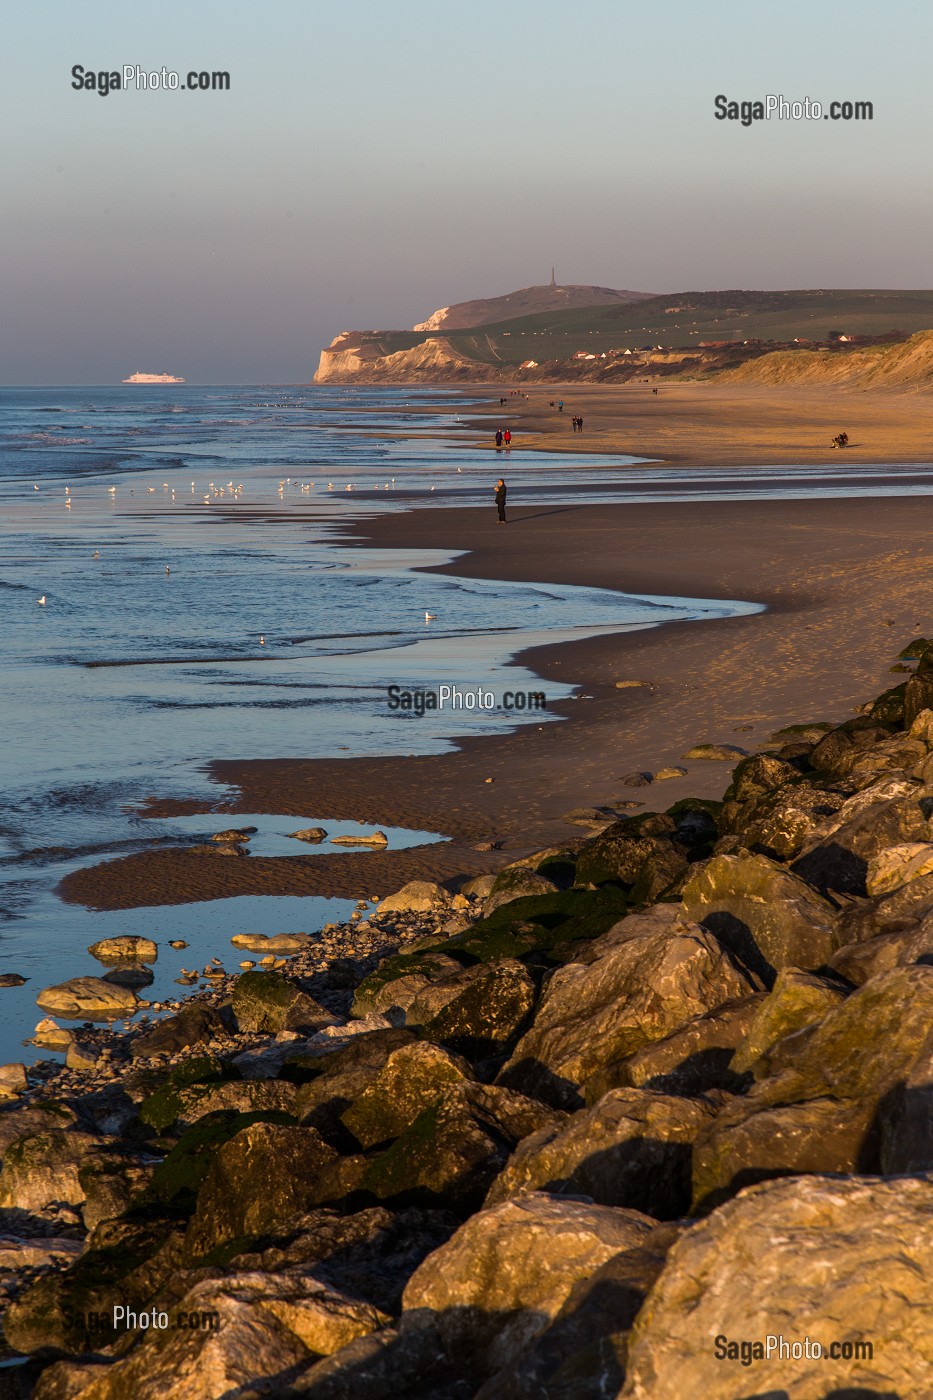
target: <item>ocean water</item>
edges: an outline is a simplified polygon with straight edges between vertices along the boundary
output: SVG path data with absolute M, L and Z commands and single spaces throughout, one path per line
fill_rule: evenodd
M 541 690 L 541 682 L 512 659 L 519 650 L 542 642 L 756 609 L 751 604 L 625 595 L 608 590 L 475 580 L 421 571 L 454 555 L 354 548 L 334 526 L 367 514 L 452 502 L 487 505 L 503 459 L 470 446 L 459 396 L 428 390 L 122 387 L 97 389 L 0 389 L 0 614 L 3 632 L 0 708 L 4 777 L 0 813 L 0 968 L 31 979 L 22 989 L 0 989 L 0 1059 L 31 1057 L 21 1044 L 38 1019 L 34 994 L 50 981 L 101 971 L 85 951 L 91 940 L 122 931 L 186 939 L 192 947 L 176 957 L 164 945 L 150 999 L 165 998 L 180 965 L 201 966 L 215 954 L 231 965 L 231 933 L 312 930 L 350 910 L 347 902 L 263 897 L 102 914 L 61 903 L 54 888 L 69 870 L 163 840 L 186 841 L 229 824 L 223 813 L 230 795 L 204 772 L 209 759 L 441 752 L 462 733 L 492 733 L 519 722 L 553 723 L 549 712 L 520 716 L 501 707 L 505 691 Z M 567 498 L 613 499 L 673 482 L 671 475 L 623 456 L 585 458 L 515 451 L 507 463 L 512 497 L 525 503 Z M 414 691 L 443 685 L 493 696 L 492 708 L 415 714 L 388 708 L 388 686 Z M 216 816 L 158 822 L 139 813 L 147 798 L 199 796 Z M 270 854 L 295 853 L 287 832 L 307 823 L 336 827 L 311 810 L 304 818 L 264 816 L 259 840 Z M 441 838 L 437 833 L 391 831 L 393 847 Z M 547 686 L 549 704 L 573 694 L 573 683 Z

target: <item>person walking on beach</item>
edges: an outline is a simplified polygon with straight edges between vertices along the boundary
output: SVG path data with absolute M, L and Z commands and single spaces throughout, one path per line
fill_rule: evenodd
M 577 423 L 577 431 L 582 434 L 583 430 L 583 420 L 582 416 L 578 416 L 576 421 Z
M 558 409 L 558 412 L 563 412 L 564 404 L 564 400 L 559 400 L 557 405 Z
M 498 516 L 498 523 L 508 523 L 506 519 L 506 504 L 507 488 L 504 481 L 501 477 L 497 482 L 495 492 L 495 501 L 497 506 Z
M 512 437 L 510 429 L 506 428 L 503 435 L 503 439 L 506 449 L 510 448 Z
M 495 443 L 497 451 L 501 449 L 503 441 L 503 434 L 501 429 L 497 429 L 495 436 Z

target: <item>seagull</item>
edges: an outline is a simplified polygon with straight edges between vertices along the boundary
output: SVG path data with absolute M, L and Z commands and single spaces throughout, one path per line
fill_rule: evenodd
M 431 620 L 436 620 L 436 615 L 426 610 L 424 615 L 426 623 Z
M 33 490 L 38 491 L 40 489 L 38 484 L 34 484 Z
M 47 601 L 46 595 L 43 595 L 37 600 L 37 604 L 40 605 L 45 606 Z
M 170 568 L 169 566 L 165 566 L 165 573 L 166 575 L 170 575 Z
M 92 559 L 100 559 L 100 550 L 95 550 L 92 555 Z
M 259 642 L 260 646 L 264 646 L 265 644 L 265 639 L 264 635 L 260 634 Z

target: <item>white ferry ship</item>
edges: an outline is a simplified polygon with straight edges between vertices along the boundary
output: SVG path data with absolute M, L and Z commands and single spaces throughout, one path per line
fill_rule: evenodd
M 136 372 L 121 382 L 125 384 L 182 384 L 186 382 L 184 378 L 171 375 L 165 372 L 156 374 Z

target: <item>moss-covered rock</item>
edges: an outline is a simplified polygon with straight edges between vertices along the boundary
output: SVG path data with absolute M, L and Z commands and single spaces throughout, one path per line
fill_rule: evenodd
M 275 1033 L 288 1029 L 318 1030 L 335 1023 L 336 1018 L 290 980 L 275 972 L 250 971 L 237 978 L 232 999 L 233 1012 L 241 1030 Z
M 317 1129 L 326 1137 L 341 1132 L 340 1115 L 362 1092 L 383 1067 L 391 1054 L 401 1046 L 414 1043 L 414 1033 L 402 1027 L 375 1031 L 354 1037 L 338 1051 L 315 1059 L 308 1056 L 297 1057 L 286 1063 L 282 1073 L 299 1072 L 302 1078 L 299 1085 L 296 1110 L 302 1122 Z
M 341 1121 L 365 1149 L 398 1138 L 415 1120 L 423 1110 L 434 1105 L 452 1085 L 466 1082 L 471 1077 L 468 1064 L 435 1045 L 423 1042 L 413 1042 L 392 1052 L 384 1064 L 354 1101 L 341 1115 Z
M 297 1088 L 290 1082 L 264 1079 L 260 1080 L 232 1080 L 181 1087 L 169 1093 L 162 1091 L 140 1107 L 140 1117 L 160 1131 L 170 1127 L 177 1131 L 184 1131 L 206 1115 L 229 1110 L 242 1114 L 260 1112 L 279 1112 L 297 1119 Z M 158 1107 L 153 1101 L 159 1097 Z
M 427 1040 L 450 1046 L 469 1056 L 489 1055 L 501 1051 L 523 1028 L 532 1010 L 536 996 L 535 983 L 525 966 L 515 959 L 506 958 L 491 964 L 483 963 L 460 969 L 426 985 L 410 1005 L 406 1017 L 407 1024 Z
M 483 906 L 483 914 L 487 917 L 497 909 L 523 897 L 549 894 L 557 889 L 556 883 L 537 871 L 519 866 L 510 866 L 503 869 L 497 876 L 490 893 Z
M 775 1044 L 784 1037 L 804 1028 L 818 1023 L 845 1000 L 847 991 L 839 982 L 793 967 L 786 967 L 779 971 L 769 995 L 757 1006 L 744 1039 L 737 1047 L 731 1063 L 732 1069 L 740 1073 L 748 1070 Z
M 841 943 L 835 928 L 835 913 L 832 906 L 796 876 L 763 855 L 722 855 L 714 857 L 683 889 L 683 904 L 688 916 L 711 930 L 749 967 L 770 984 L 779 968 L 791 965 L 811 969 L 820 967 Z
M 837 1098 L 857 1098 L 879 1102 L 895 1085 L 904 1081 L 924 1049 L 933 1017 L 933 966 L 916 964 L 883 972 L 852 993 L 812 1030 L 803 1030 L 776 1042 L 754 1065 L 755 1076 L 763 1081 L 754 1090 L 757 1099 L 772 1102 L 831 1095 Z
M 855 754 L 890 738 L 890 730 L 864 716 L 861 722 L 849 721 L 829 731 L 812 750 L 808 761 L 814 769 L 832 776 L 841 776 L 846 772 Z
M 243 1114 L 228 1110 L 203 1117 L 184 1133 L 165 1158 L 155 1167 L 147 1189 L 147 1197 L 153 1204 L 183 1215 L 192 1213 L 196 1202 L 197 1194 L 207 1174 L 217 1150 L 244 1129 L 261 1121 L 288 1125 L 294 1122 L 290 1115 L 262 1112 Z
M 256 1122 L 244 1128 L 217 1148 L 198 1194 L 197 1205 L 188 1228 L 186 1247 L 191 1258 L 201 1257 L 221 1243 L 243 1237 L 257 1237 L 282 1224 L 309 1207 L 320 1203 L 322 1168 L 335 1161 L 336 1154 L 313 1128 Z
M 844 792 L 809 782 L 789 782 L 749 806 L 733 806 L 730 814 L 729 831 L 740 836 L 744 845 L 751 851 L 781 861 L 790 861 L 801 851 L 823 823 L 834 816 L 846 800 Z
M 899 725 L 905 721 L 905 704 L 907 683 L 901 683 L 885 691 L 874 700 L 869 711 L 869 717 L 883 725 Z
M 462 964 L 443 953 L 423 949 L 418 951 L 398 954 L 388 957 L 358 985 L 355 991 L 351 1011 L 352 1017 L 363 1018 L 375 1014 L 385 1014 L 395 1009 L 405 1011 L 422 988 L 437 977 L 458 969 Z
M 562 1117 L 523 1096 L 498 1087 L 465 1083 L 449 1088 L 435 1103 L 423 1110 L 409 1127 L 387 1150 L 369 1162 L 362 1180 L 364 1189 L 380 1200 L 440 1202 L 463 1209 L 476 1209 L 517 1143 L 532 1132 L 562 1121 Z
M 734 769 L 732 780 L 724 796 L 725 800 L 733 800 L 740 803 L 754 802 L 790 781 L 795 781 L 799 776 L 796 769 L 779 758 L 763 753 L 758 753 L 742 760 Z
M 214 1056 L 197 1056 L 182 1061 L 164 1073 L 159 1072 L 150 1079 L 147 1073 L 143 1077 L 146 1082 L 156 1081 L 158 1085 L 145 1096 L 140 1104 L 139 1113 L 143 1122 L 159 1131 L 169 1127 L 177 1119 L 181 1106 L 180 1091 L 194 1085 L 218 1085 L 225 1081 L 239 1079 L 238 1072 L 225 1062 Z

